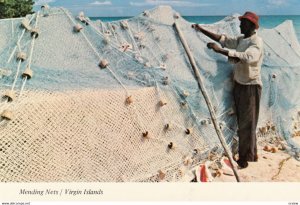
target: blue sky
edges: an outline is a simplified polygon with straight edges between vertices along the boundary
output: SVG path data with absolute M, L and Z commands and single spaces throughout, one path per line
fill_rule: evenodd
M 54 7 L 65 7 L 75 14 L 76 14 L 80 11 L 84 11 L 87 16 L 134 16 L 147 9 L 153 8 L 159 5 L 169 5 L 179 12 L 183 15 L 188 15 L 192 16 L 195 15 L 199 16 L 204 15 L 227 15 L 235 13 L 243 13 L 248 10 L 254 11 L 260 15 L 300 15 L 300 0 L 36 0 L 35 10 L 39 9 L 40 5 L 47 4 Z

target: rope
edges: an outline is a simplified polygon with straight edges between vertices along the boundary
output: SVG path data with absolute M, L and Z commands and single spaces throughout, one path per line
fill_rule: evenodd
M 12 52 L 7 62 L 7 64 L 10 63 L 11 60 L 16 51 L 17 47 L 16 45 Z
M 6 19 L 1 19 L 1 22 L 8 21 L 12 20 L 9 18 Z M 14 20 L 20 20 L 24 18 L 25 17 L 21 17 L 17 18 L 14 18 Z
M 28 63 L 29 67 L 30 66 L 32 62 L 32 57 L 35 41 L 35 36 L 34 34 L 32 41 L 30 53 Z M 36 22 L 35 27 L 37 27 L 38 21 L 38 17 L 39 13 L 38 11 L 36 18 Z
M 117 76 L 109 67 L 109 65 L 107 68 L 115 78 L 120 84 L 124 89 L 126 92 L 127 96 L 131 95 L 130 94 L 130 93 L 125 86 L 120 80 Z
M 27 76 L 22 80 L 22 84 L 19 96 L 19 99 L 21 97 L 26 83 L 27 81 Z
M 104 35 L 94 26 L 92 22 L 90 22 L 90 26 L 94 29 L 95 32 L 96 30 L 96 34 L 102 38 L 105 38 L 105 35 Z M 112 41 L 110 44 L 111 47 L 119 51 L 120 52 L 121 52 L 118 48 L 117 44 L 114 44 Z M 122 52 L 123 54 L 129 56 L 127 57 L 134 58 L 126 53 L 127 52 Z
M 80 31 L 83 36 L 87 42 L 88 44 L 92 49 L 99 59 L 100 61 L 101 57 L 97 51 L 91 43 L 86 36 L 83 31 Z M 67 12 L 67 11 L 64 10 L 66 9 L 61 8 L 70 20 L 72 21 L 73 25 L 76 25 L 76 23 L 73 19 Z
M 20 69 L 21 63 L 23 61 L 19 60 L 17 68 L 17 71 L 12 85 L 11 90 L 12 91 L 13 91 L 18 77 Z
M 33 38 L 32 40 L 30 52 L 28 63 L 28 67 L 31 69 L 32 60 L 33 50 L 34 50 L 35 38 L 36 34 L 35 34 L 31 37 Z M 21 97 L 25 86 L 27 81 L 27 76 L 25 76 L 25 78 L 23 80 L 21 88 L 19 95 L 19 99 Z M 39 12 L 40 14 L 39 10 L 36 15 L 35 29 L 36 28 L 37 28 L 39 17 Z
M 12 36 L 14 36 L 14 20 L 13 18 L 11 22 L 12 28 Z
M 294 50 L 292 46 L 293 44 L 287 41 L 286 38 L 283 37 L 280 31 L 278 31 L 275 27 L 274 29 L 281 38 L 289 45 L 297 56 L 300 57 L 299 53 L 296 52 L 295 49 Z
M 10 62 L 12 58 L 15 53 L 17 46 L 19 49 L 19 51 L 21 51 L 20 46 L 20 42 L 23 37 L 25 33 L 26 29 L 24 28 L 22 31 L 22 33 L 17 42 L 17 44 L 13 50 L 7 62 L 7 64 L 10 63 Z M 34 16 L 33 14 L 31 18 L 29 21 L 30 24 Z
M 226 110 L 222 113 L 217 116 L 217 118 L 220 118 L 227 113 L 233 109 L 231 108 L 230 108 Z
M 129 37 L 130 37 L 132 42 L 133 42 L 134 47 L 136 47 L 136 51 L 140 54 L 141 57 L 141 53 L 138 47 L 134 38 L 132 34 L 131 29 L 129 26 L 129 23 L 128 25 L 128 31 Z
M 116 41 L 120 43 L 119 39 L 117 37 L 113 28 L 112 27 L 111 23 L 108 23 L 109 28 L 111 31 L 113 35 L 116 40 Z
M 284 67 L 289 68 L 296 68 L 300 67 L 300 64 L 288 65 L 273 65 L 265 63 L 263 63 L 263 66 L 267 67 L 271 67 L 278 68 L 279 67 L 280 68 Z
M 263 40 L 264 44 L 268 46 L 277 56 L 278 57 L 280 58 L 287 63 L 288 66 L 289 62 L 279 55 L 265 40 Z
M 99 59 L 100 61 L 101 57 L 100 54 L 98 52 L 92 44 L 84 33 L 83 31 L 79 32 L 82 34 L 88 44 L 92 49 Z M 125 86 L 119 79 L 115 73 L 109 68 L 109 65 L 107 68 L 111 73 L 124 89 L 125 90 L 127 95 L 129 95 L 129 92 Z M 65 10 L 66 9 L 61 8 L 68 17 L 72 22 L 75 26 L 76 24 L 76 23 L 73 19 Z
M 116 49 L 116 50 L 124 55 L 128 56 L 130 58 L 135 60 L 135 58 L 127 53 L 128 52 L 123 52 L 118 49 L 115 43 L 111 42 L 110 45 L 112 48 Z M 93 24 L 92 21 L 90 24 L 92 28 L 93 28 L 97 35 L 98 35 L 103 38 L 105 38 L 105 36 L 100 32 L 99 31 Z M 115 37 L 116 38 L 119 43 L 120 41 L 117 37 L 117 35 L 115 35 L 114 31 L 112 32 Z M 129 35 L 132 41 L 135 43 L 134 38 L 133 40 L 132 36 L 130 36 L 132 34 L 129 34 Z M 140 51 L 138 49 L 139 54 L 141 55 Z M 135 54 L 135 52 L 130 52 L 133 54 Z
M 160 108 L 159 110 L 161 114 L 162 114 L 163 118 L 164 121 L 172 124 L 173 125 L 174 125 L 182 130 L 182 132 L 186 132 L 187 128 L 183 126 L 172 120 L 165 120 L 167 119 L 164 114 L 162 110 Z M 192 108 L 190 106 L 188 107 L 192 117 L 194 118 L 196 122 L 199 121 L 200 121 L 197 116 L 194 112 Z M 156 81 L 156 83 L 157 93 L 160 100 L 161 98 L 160 92 L 161 92 L 159 87 L 157 83 Z M 171 91 L 176 95 L 179 97 L 178 93 L 171 87 Z M 193 146 L 188 140 L 187 142 L 192 148 Z M 195 129 L 195 125 L 194 125 L 190 128 Z M 210 138 L 207 138 L 207 140 L 212 142 Z M 176 146 L 181 146 L 180 144 Z M 201 132 L 200 130 L 200 134 L 202 134 Z
M 102 33 L 105 33 L 103 23 L 104 22 L 100 21 L 101 29 L 102 29 Z
M 156 25 L 168 27 L 173 26 L 170 24 L 163 23 L 154 19 L 142 16 L 138 17 L 143 20 L 145 20 L 152 23 L 156 24 Z
M 279 164 L 278 172 L 270 179 L 274 180 L 279 176 L 280 172 L 281 172 L 284 165 L 288 160 L 292 158 L 292 156 L 291 156 L 287 157 L 287 158 L 282 160 Z
M 131 40 L 134 44 L 134 46 L 138 49 L 136 49 L 140 56 L 142 56 L 142 55 L 139 49 L 138 48 L 138 47 L 135 40 L 134 39 L 130 30 L 129 29 L 131 28 L 128 28 L 129 31 L 128 32 L 129 36 Z M 95 27 L 92 22 L 90 24 L 92 28 L 97 32 L 95 33 L 103 38 L 105 38 L 105 36 L 101 33 L 99 32 L 97 28 L 95 28 Z M 161 63 L 158 59 L 157 56 L 155 56 L 151 50 L 152 49 L 148 49 L 155 59 L 159 64 Z M 117 49 L 120 53 L 121 51 L 119 49 L 114 46 L 114 43 L 111 43 L 110 45 L 111 47 Z M 125 52 L 121 52 L 124 54 L 128 56 L 129 57 L 134 59 L 135 58 L 129 55 Z M 114 32 L 112 32 L 114 36 L 117 40 L 118 41 L 120 42 L 118 38 L 117 37 Z M 156 43 L 156 44 L 162 52 L 163 49 Z M 132 52 L 133 54 L 136 52 Z M 159 66 L 161 65 L 157 65 Z
M 154 58 L 158 63 L 158 67 L 159 67 L 161 62 L 160 61 L 157 57 L 157 55 L 158 55 L 160 54 L 155 55 L 151 49 L 148 49 L 149 52 L 150 50 L 150 52 Z
M 26 30 L 25 27 L 22 31 L 22 33 L 17 42 L 17 44 L 13 50 L 6 64 L 8 64 L 11 60 L 15 52 L 17 47 L 19 47 L 20 50 L 20 42 L 23 37 Z M 15 75 L 13 83 L 11 87 L 11 91 L 15 91 L 14 90 L 17 80 L 19 73 L 22 60 L 20 59 L 18 62 L 17 70 Z M 29 22 L 29 23 L 33 20 L 34 16 L 33 14 Z M 4 104 L 8 103 L 8 99 L 7 99 L 3 102 Z

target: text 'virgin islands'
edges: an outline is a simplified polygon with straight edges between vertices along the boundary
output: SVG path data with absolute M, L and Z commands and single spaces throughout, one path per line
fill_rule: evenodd
M 74 196 L 79 195 L 103 195 L 103 190 L 99 189 L 95 190 L 89 189 L 73 189 L 58 189 L 60 190 L 52 189 L 44 189 L 46 190 L 38 189 L 29 190 L 25 189 L 21 189 L 19 193 L 21 195 L 37 195 L 41 196 L 52 195 L 59 195 L 57 196 L 66 195 L 70 195 Z

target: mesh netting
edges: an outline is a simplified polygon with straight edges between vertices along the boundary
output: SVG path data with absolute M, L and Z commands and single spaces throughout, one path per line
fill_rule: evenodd
M 81 14 L 78 19 L 62 8 L 54 8 L 30 15 L 23 19 L 6 19 L 0 21 L 0 91 L 4 94 L 0 106 L 2 117 L 0 124 L 0 180 L 16 182 L 87 181 L 159 181 L 160 173 L 164 173 L 164 181 L 178 181 L 183 177 L 182 170 L 188 170 L 208 159 L 210 154 L 222 155 L 223 150 L 211 121 L 209 111 L 196 81 L 188 58 L 177 34 L 172 25 L 176 21 L 186 38 L 195 58 L 228 146 L 233 147 L 237 126 L 233 108 L 232 91 L 232 65 L 228 64 L 227 59 L 214 53 L 205 47 L 209 39 L 191 28 L 191 23 L 187 22 L 169 7 L 159 7 L 131 19 L 106 23 L 99 21 L 92 22 Z M 300 48 L 291 23 L 288 21 L 275 28 L 258 30 L 264 40 L 265 57 L 262 71 L 263 89 L 258 134 L 263 141 L 269 135 L 284 138 L 288 143 L 290 153 L 299 153 L 299 148 L 292 140 L 299 132 L 299 69 Z M 203 26 L 215 32 L 239 35 L 239 22 L 237 16 L 230 16 L 215 24 Z M 40 29 L 38 33 L 27 30 L 27 26 Z M 23 52 L 28 56 L 23 61 L 19 52 Z M 24 19 L 28 20 L 28 25 L 20 26 Z

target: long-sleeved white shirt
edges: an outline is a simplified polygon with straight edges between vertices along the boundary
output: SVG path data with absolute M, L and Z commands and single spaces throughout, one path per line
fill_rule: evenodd
M 255 32 L 251 37 L 245 38 L 241 36 L 233 38 L 222 35 L 220 40 L 221 46 L 231 49 L 235 50 L 229 50 L 228 57 L 237 57 L 241 60 L 235 64 L 234 73 L 234 80 L 240 84 L 249 85 L 258 84 L 262 86 L 261 75 L 261 67 L 263 59 L 263 41 Z

